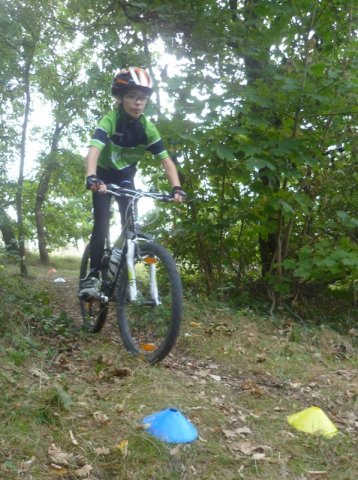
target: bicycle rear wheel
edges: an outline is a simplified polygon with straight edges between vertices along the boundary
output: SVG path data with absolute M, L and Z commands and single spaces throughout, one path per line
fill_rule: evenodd
M 90 299 L 86 301 L 80 298 L 80 305 L 81 313 L 85 330 L 92 333 L 96 333 L 101 330 L 105 322 L 107 316 L 108 310 L 108 303 L 104 303 L 102 299 L 98 298 Z M 89 270 L 90 258 L 90 245 L 88 244 L 85 249 L 81 260 L 80 271 L 80 279 L 85 278 Z
M 138 297 L 136 301 L 132 302 L 128 300 L 128 272 L 126 264 L 121 273 L 118 284 L 117 308 L 119 331 L 126 349 L 130 352 L 142 356 L 150 363 L 158 362 L 168 355 L 175 343 L 179 334 L 182 312 L 182 287 L 180 277 L 177 271 L 175 262 L 167 250 L 158 244 L 151 242 L 140 242 L 137 246 L 137 253 L 135 262 L 136 278 Z M 153 284 L 157 285 L 157 289 L 153 293 Z M 157 282 L 152 282 L 155 276 Z

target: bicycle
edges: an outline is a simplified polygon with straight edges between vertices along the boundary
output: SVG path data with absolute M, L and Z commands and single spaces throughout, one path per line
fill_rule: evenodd
M 106 193 L 117 197 L 127 197 L 129 201 L 125 217 L 126 221 L 121 233 L 112 246 L 110 244 L 109 233 L 107 233 L 101 269 L 101 290 L 95 298 L 80 298 L 80 306 L 85 330 L 94 333 L 99 332 L 104 326 L 108 313 L 110 302 L 115 301 L 117 305 L 117 318 L 120 335 L 127 351 L 141 356 L 150 363 L 156 363 L 167 356 L 175 344 L 179 333 L 182 314 L 182 283 L 174 260 L 169 252 L 149 235 L 142 232 L 138 222 L 138 200 L 145 198 L 166 202 L 172 200 L 170 196 L 162 193 L 134 190 L 110 184 Z M 89 244 L 85 248 L 80 267 L 80 279 L 85 278 L 89 268 L 90 253 Z M 112 260 L 117 252 L 122 252 L 116 263 Z

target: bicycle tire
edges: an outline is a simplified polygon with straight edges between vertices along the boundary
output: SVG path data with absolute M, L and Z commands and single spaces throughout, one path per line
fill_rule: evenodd
M 182 312 L 182 283 L 174 260 L 168 251 L 157 243 L 144 241 L 137 244 L 137 251 L 135 263 L 138 294 L 140 299 L 133 303 L 128 300 L 128 274 L 127 265 L 125 264 L 119 278 L 117 296 L 117 314 L 119 331 L 125 347 L 128 351 L 136 355 L 141 355 L 148 363 L 155 363 L 160 361 L 168 355 L 174 346 L 179 335 Z M 158 282 L 157 281 L 161 303 L 155 306 L 152 301 L 148 301 L 148 292 L 150 288 L 148 274 L 151 263 L 155 265 Z
M 80 298 L 80 306 L 84 329 L 91 333 L 96 333 L 100 332 L 104 325 L 108 312 L 108 304 L 104 305 L 99 299 L 93 299 L 86 301 Z M 90 257 L 90 245 L 88 244 L 85 248 L 81 261 L 80 268 L 80 279 L 84 279 L 87 274 L 89 269 Z

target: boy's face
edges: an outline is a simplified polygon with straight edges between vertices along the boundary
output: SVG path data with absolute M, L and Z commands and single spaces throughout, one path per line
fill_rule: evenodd
M 148 101 L 149 97 L 143 90 L 134 88 L 130 90 L 120 99 L 119 98 L 119 103 L 122 104 L 123 108 L 128 115 L 134 119 L 138 119 L 144 111 Z

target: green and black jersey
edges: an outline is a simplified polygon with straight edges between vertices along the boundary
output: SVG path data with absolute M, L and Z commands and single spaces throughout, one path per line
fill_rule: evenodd
M 139 161 L 147 151 L 151 152 L 157 159 L 161 160 L 167 157 L 168 153 L 163 144 L 159 133 L 154 124 L 143 115 L 137 119 L 133 119 L 120 109 L 116 109 L 104 116 L 99 123 L 90 142 L 90 146 L 94 146 L 101 150 L 97 165 L 106 169 L 110 168 L 120 170 Z

